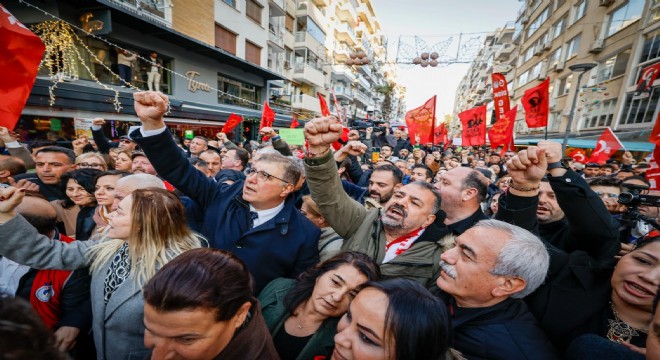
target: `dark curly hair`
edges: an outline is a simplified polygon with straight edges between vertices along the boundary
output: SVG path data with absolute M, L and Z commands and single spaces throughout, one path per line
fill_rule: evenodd
M 96 177 L 103 171 L 96 169 L 86 169 L 79 169 L 71 171 L 62 175 L 60 185 L 62 192 L 66 195 L 67 182 L 71 179 L 81 186 L 93 197 L 95 190 L 95 183 Z M 73 201 L 67 196 L 66 197 L 63 207 L 67 208 L 74 205 Z

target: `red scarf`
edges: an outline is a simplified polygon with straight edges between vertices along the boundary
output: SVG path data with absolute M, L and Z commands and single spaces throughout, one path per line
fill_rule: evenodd
M 61 292 L 72 273 L 72 270 L 39 270 L 36 274 L 33 282 L 30 294 L 30 303 L 49 329 L 55 326 L 59 320 L 61 315 Z M 59 241 L 69 243 L 75 240 L 61 233 Z
M 400 255 L 412 246 L 417 238 L 419 237 L 419 234 L 423 228 L 419 228 L 390 242 L 390 243 L 386 244 L 386 255 L 384 261 L 389 261 L 387 254 L 390 252 L 390 248 L 394 246 L 394 256 L 391 257 Z

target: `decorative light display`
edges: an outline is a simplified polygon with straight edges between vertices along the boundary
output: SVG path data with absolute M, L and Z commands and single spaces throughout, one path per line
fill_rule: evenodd
M 427 41 L 418 36 L 412 37 L 414 45 L 407 42 L 407 38 L 400 38 L 397 51 L 396 63 L 405 67 L 420 66 L 424 68 L 431 67 L 443 67 L 451 64 L 464 63 L 470 63 L 479 51 L 483 42 L 480 36 L 474 37 L 464 40 L 462 35 L 459 35 L 456 42 L 454 36 L 441 37 L 435 44 L 430 46 Z M 457 51 L 455 56 L 448 55 L 448 52 L 454 49 Z

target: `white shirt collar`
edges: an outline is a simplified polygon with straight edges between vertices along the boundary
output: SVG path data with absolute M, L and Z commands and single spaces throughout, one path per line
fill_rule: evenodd
M 250 203 L 249 207 L 250 211 L 258 213 L 258 218 L 253 221 L 253 227 L 256 227 L 262 224 L 267 222 L 276 216 L 284 207 L 284 200 L 279 205 L 273 208 L 259 211 L 254 208 Z

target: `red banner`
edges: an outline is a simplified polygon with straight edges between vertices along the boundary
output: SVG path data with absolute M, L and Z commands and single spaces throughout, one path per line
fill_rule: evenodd
M 649 169 L 645 173 L 645 178 L 649 181 L 650 185 L 650 190 L 660 190 L 660 167 L 658 163 L 660 160 L 660 148 L 656 142 L 652 156 L 651 160 L 649 162 Z
M 503 145 L 502 154 L 509 150 L 510 147 L 513 143 L 513 133 L 517 111 L 517 106 L 516 106 L 500 117 L 497 121 L 488 131 L 488 136 L 491 146 L 493 149 L 501 145 Z
M 653 143 L 658 144 L 660 143 L 660 113 L 658 113 L 658 115 L 650 136 L 649 141 L 649 142 Z
M 0 73 L 2 77 L 0 84 L 0 126 L 13 130 L 24 107 L 36 78 L 38 67 L 46 50 L 40 38 L 29 30 L 13 16 L 10 12 L 0 5 L 0 52 L 2 56 L 0 60 Z
M 635 94 L 638 95 L 649 90 L 652 86 L 654 82 L 660 74 L 660 62 L 655 64 L 648 66 L 642 70 L 639 81 L 638 81 L 636 90 Z
M 231 113 L 228 119 L 223 127 L 221 131 L 222 132 L 226 134 L 230 132 L 243 121 L 243 117 L 240 116 L 235 114 Z
M 443 143 L 445 147 L 448 145 L 448 133 L 444 122 L 438 125 L 436 124 L 437 126 L 434 127 L 434 144 L 436 145 L 440 145 L 438 144 Z
M 294 114 L 292 117 L 292 121 L 290 127 L 291 128 L 293 129 L 298 127 L 299 125 L 299 123 L 296 117 L 295 116 Z
M 510 100 L 508 92 L 507 83 L 506 79 L 504 75 L 500 73 L 492 73 L 492 84 L 493 98 L 496 117 L 495 123 L 499 122 L 502 118 L 510 109 Z
M 422 106 L 409 111 L 406 113 L 405 118 L 408 128 L 409 137 L 413 143 L 418 135 L 420 143 L 424 144 L 433 142 L 433 131 L 435 115 L 436 100 L 436 96 L 433 96 Z
M 574 162 L 578 162 L 584 164 L 586 164 L 588 160 L 584 151 L 580 149 L 575 149 L 569 153 L 569 155 L 573 160 Z
M 486 145 L 486 105 L 476 107 L 465 111 L 458 114 L 462 124 L 462 146 L 469 146 Z
M 528 128 L 544 127 L 547 126 L 549 110 L 549 86 L 550 78 L 548 77 L 539 85 L 533 88 L 526 90 L 521 100 L 525 111 L 525 118 Z
M 604 164 L 614 153 L 623 147 L 623 145 L 609 127 L 607 127 L 597 142 L 596 147 L 589 158 L 589 162 L 595 162 L 600 164 Z
M 330 116 L 332 115 L 330 111 L 329 110 L 327 103 L 323 95 L 319 93 L 318 95 L 320 106 L 322 116 Z
M 262 112 L 260 127 L 260 131 L 263 127 L 272 127 L 275 117 L 275 113 L 269 106 L 267 101 L 265 101 L 264 104 Z

